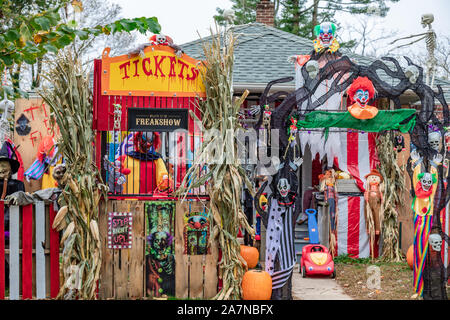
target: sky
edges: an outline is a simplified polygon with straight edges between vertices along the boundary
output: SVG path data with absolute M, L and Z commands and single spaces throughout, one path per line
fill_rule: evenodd
M 227 9 L 231 8 L 232 2 L 227 0 L 109 0 L 118 4 L 123 8 L 122 14 L 123 18 L 129 18 L 145 16 L 149 17 L 156 16 L 162 28 L 161 33 L 171 36 L 176 44 L 180 44 L 199 39 L 199 33 L 202 37 L 210 35 L 210 28 L 215 26 L 213 17 L 216 13 L 216 7 Z M 390 10 L 387 17 L 375 19 L 379 33 L 382 28 L 386 30 L 398 30 L 397 38 L 425 32 L 420 23 L 422 13 L 434 13 L 434 21 L 432 26 L 438 35 L 450 35 L 450 0 L 401 0 L 397 3 L 388 3 Z M 341 13 L 337 19 L 344 24 L 356 23 L 358 19 L 364 19 L 364 16 L 350 16 Z M 389 53 L 390 47 L 387 40 L 382 46 Z M 346 30 L 338 30 L 344 38 L 347 34 Z M 421 50 L 426 45 L 422 42 L 421 46 L 413 47 Z M 145 36 L 140 36 L 138 41 L 146 41 Z M 405 40 L 401 44 L 409 42 Z

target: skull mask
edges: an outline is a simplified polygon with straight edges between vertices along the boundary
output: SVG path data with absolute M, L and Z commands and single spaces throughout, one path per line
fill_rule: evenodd
M 278 182 L 277 188 L 280 195 L 284 198 L 287 196 L 290 191 L 291 187 L 289 182 L 288 179 L 284 178 L 281 178 Z
M 331 45 L 334 38 L 334 34 L 336 29 L 335 25 L 329 22 L 323 22 L 320 26 L 318 30 L 316 32 L 323 47 L 328 47 Z
M 9 162 L 7 161 L 0 161 L 0 178 L 1 180 L 8 179 L 10 178 L 12 173 L 11 170 L 11 166 Z
M 439 152 L 440 148 L 441 140 L 441 136 L 439 132 L 432 132 L 428 134 L 428 143 L 432 149 L 433 149 Z
M 431 234 L 428 241 L 430 245 L 431 245 L 433 250 L 438 252 L 441 251 L 442 239 L 440 235 L 438 234 Z
M 422 183 L 422 188 L 424 191 L 428 191 L 431 187 L 433 183 L 432 175 L 429 173 L 424 173 L 421 179 L 420 180 L 421 185 Z

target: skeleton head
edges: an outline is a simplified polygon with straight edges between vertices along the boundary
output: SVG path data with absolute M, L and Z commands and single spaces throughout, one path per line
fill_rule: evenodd
M 421 179 L 420 178 L 420 182 L 424 191 L 428 191 L 431 187 L 433 183 L 433 179 L 431 173 L 424 173 Z
M 11 101 L 7 99 L 7 98 L 6 94 L 4 100 L 0 101 L 0 109 L 3 113 L 2 118 L 5 121 L 14 110 L 14 102 Z
M 317 61 L 315 60 L 311 60 L 306 63 L 306 70 L 308 73 L 310 77 L 310 78 L 314 79 L 317 75 L 319 71 L 319 65 Z
M 442 237 L 438 234 L 430 234 L 429 239 L 428 241 L 430 245 L 431 245 L 433 250 L 438 252 L 441 251 L 442 239 Z
M 12 173 L 11 166 L 9 162 L 10 161 L 0 161 L 0 180 L 3 180 L 7 178 L 9 179 L 10 178 Z
M 167 40 L 166 36 L 162 34 L 158 34 L 157 36 L 156 34 L 156 42 L 159 44 L 163 44 L 167 42 Z
M 285 178 L 281 178 L 278 182 L 278 183 L 277 187 L 278 191 L 283 198 L 287 196 L 291 188 L 289 181 Z
M 421 23 L 424 28 L 428 25 L 432 25 L 431 24 L 434 20 L 434 15 L 430 13 L 428 14 L 423 14 L 421 17 Z
M 225 19 L 228 23 L 233 23 L 236 18 L 234 10 L 230 9 L 226 9 L 228 10 L 224 10 L 223 15 Z
M 438 132 L 435 131 L 428 134 L 428 142 L 431 148 L 437 151 L 441 150 L 440 149 L 441 143 L 441 136 L 439 132 Z
M 407 78 L 408 78 L 411 83 L 415 84 L 419 75 L 419 71 L 417 67 L 413 65 L 410 65 L 405 68 L 405 74 Z

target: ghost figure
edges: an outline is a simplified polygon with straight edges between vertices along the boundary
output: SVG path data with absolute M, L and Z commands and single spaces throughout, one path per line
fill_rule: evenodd
M 428 241 L 434 251 L 440 252 L 441 250 L 442 241 L 442 237 L 438 234 L 431 234 L 429 237 Z
M 439 132 L 435 131 L 428 134 L 428 143 L 432 149 L 439 152 L 439 151 L 441 148 L 441 135 Z

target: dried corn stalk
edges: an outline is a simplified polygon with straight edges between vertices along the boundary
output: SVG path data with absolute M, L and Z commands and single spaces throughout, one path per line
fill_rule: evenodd
M 381 208 L 382 217 L 379 218 L 382 224 L 383 243 L 382 258 L 385 260 L 398 262 L 402 260 L 402 255 L 399 246 L 399 226 L 397 208 L 402 205 L 402 196 L 405 190 L 405 172 L 402 172 L 397 163 L 396 152 L 393 152 L 394 148 L 390 135 L 386 134 L 379 137 L 377 143 L 377 149 L 380 162 L 380 166 L 379 171 L 382 175 L 384 180 L 383 201 Z
M 232 88 L 233 51 L 235 40 L 233 34 L 229 33 L 226 38 L 226 45 L 222 46 L 223 40 L 220 33 L 212 36 L 212 42 L 203 46 L 206 61 L 205 68 L 199 71 L 206 89 L 206 99 L 200 101 L 198 106 L 202 114 L 202 129 L 210 132 L 205 134 L 203 142 L 196 154 L 196 161 L 187 173 L 177 194 L 181 196 L 186 194 L 192 189 L 206 184 L 208 193 L 210 197 L 210 209 L 212 233 L 211 241 L 218 241 L 222 254 L 222 259 L 219 263 L 219 277 L 223 279 L 223 288 L 213 299 L 224 300 L 241 299 L 241 282 L 247 266 L 240 254 L 240 245 L 237 239 L 238 230 L 241 225 L 253 236 L 255 231 L 250 227 L 242 210 L 241 201 L 241 193 L 244 182 L 253 193 L 252 186 L 239 162 L 237 155 L 237 141 L 232 134 L 241 127 L 238 121 L 238 113 L 242 103 L 248 94 L 247 90 L 240 99 L 233 101 Z M 211 162 L 214 157 L 221 154 L 227 156 L 227 160 Z M 208 169 L 206 174 L 200 175 L 205 163 Z
M 101 262 L 101 244 L 97 226 L 99 202 L 102 193 L 106 196 L 106 189 L 93 158 L 93 145 L 94 137 L 92 129 L 92 96 L 89 88 L 88 75 L 83 72 L 80 62 L 73 57 L 70 52 L 62 52 L 52 61 L 50 71 L 44 76 L 51 84 L 51 88 L 45 88 L 40 94 L 51 109 L 51 121 L 59 126 L 61 135 L 57 145 L 65 160 L 67 170 L 64 179 L 64 188 L 58 202 L 61 207 L 55 219 L 53 227 L 58 230 L 64 230 L 61 242 L 63 248 L 61 268 L 64 280 L 57 298 L 62 299 L 95 299 L 96 284 L 99 277 Z

